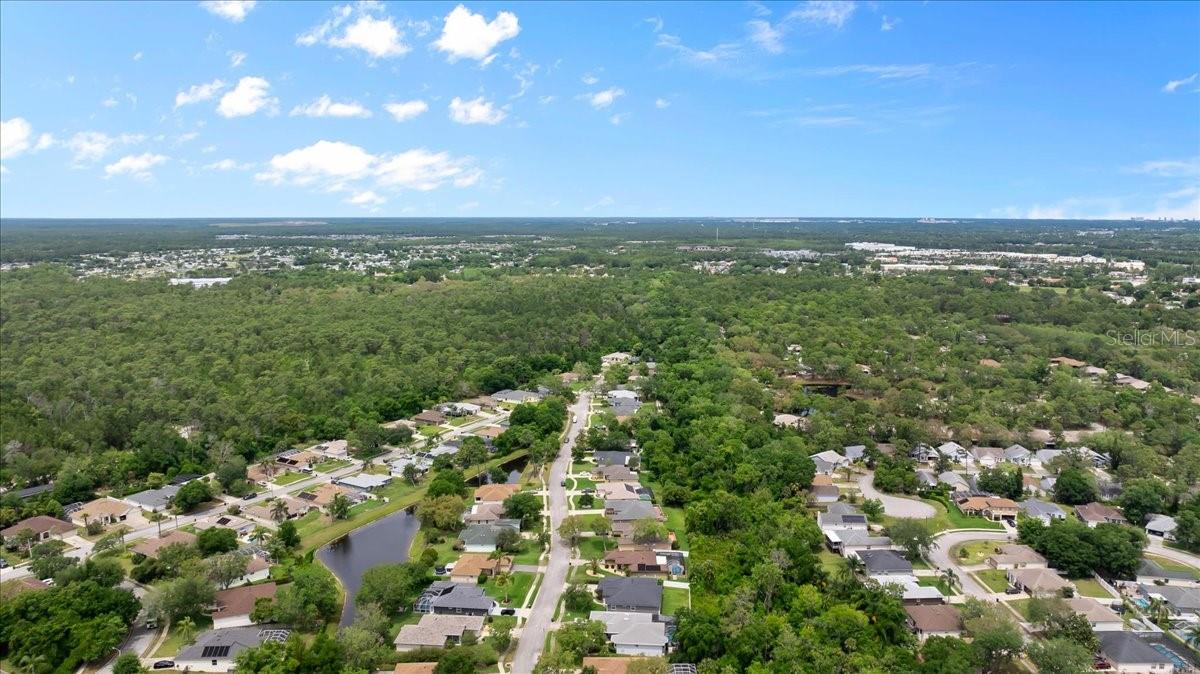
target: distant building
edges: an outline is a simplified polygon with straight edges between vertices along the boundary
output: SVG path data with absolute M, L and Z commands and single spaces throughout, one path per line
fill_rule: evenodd
M 291 631 L 278 625 L 264 624 L 260 625 L 216 629 L 201 633 L 196 638 L 195 642 L 181 649 L 173 659 L 177 671 L 228 672 L 233 669 L 235 659 L 239 653 L 270 641 L 285 642 Z

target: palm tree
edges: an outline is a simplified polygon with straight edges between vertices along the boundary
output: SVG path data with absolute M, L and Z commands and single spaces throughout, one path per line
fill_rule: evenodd
M 177 622 L 176 629 L 181 639 L 184 644 L 190 644 L 194 641 L 197 629 L 195 622 L 190 616 L 185 616 Z
M 1162 624 L 1166 623 L 1169 617 L 1169 609 L 1167 603 L 1163 599 L 1156 597 L 1150 597 L 1147 608 L 1147 612 L 1151 620 L 1157 624 Z
M 344 495 L 339 493 L 334 495 L 327 508 L 331 520 L 341 519 L 345 519 L 349 516 L 350 504 L 348 498 Z
M 17 666 L 21 671 L 33 674 L 41 670 L 47 659 L 44 654 L 25 654 L 16 662 Z
M 259 467 L 263 473 L 269 478 L 274 476 L 278 468 L 275 462 L 269 458 L 265 458 L 260 462 Z
M 1186 642 L 1194 648 L 1197 648 L 1200 643 L 1200 624 L 1193 624 L 1186 630 Z
M 271 514 L 273 519 L 278 522 L 281 522 L 286 519 L 289 513 L 286 503 L 281 499 L 276 499 L 272 505 L 271 510 Z
M 504 590 L 504 602 L 505 604 L 509 603 L 509 589 L 512 583 L 511 573 L 503 572 L 501 573 L 497 573 L 494 577 L 494 582 L 497 587 Z
M 261 543 L 269 538 L 270 532 L 267 528 L 261 526 L 256 526 L 249 537 L 251 541 L 261 545 Z
M 959 583 L 959 579 L 955 571 L 950 568 L 945 568 L 940 575 L 939 580 L 946 585 L 947 589 L 954 590 Z
M 856 584 L 858 581 L 858 574 L 864 566 L 862 561 L 856 557 L 847 557 L 838 572 L 837 579 L 839 583 L 846 585 Z

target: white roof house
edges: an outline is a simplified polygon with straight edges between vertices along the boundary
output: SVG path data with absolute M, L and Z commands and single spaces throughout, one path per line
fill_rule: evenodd
M 650 656 L 660 656 L 665 654 L 668 641 L 666 634 L 666 623 L 657 621 L 654 613 L 632 612 L 592 611 L 589 616 L 592 621 L 598 621 L 605 624 L 605 632 L 615 651 L 619 655 Z
M 1175 540 L 1175 536 L 1174 532 L 1177 525 L 1176 520 L 1170 516 L 1158 514 L 1153 514 L 1150 518 L 1145 527 L 1147 533 L 1153 536 L 1157 536 L 1169 541 Z

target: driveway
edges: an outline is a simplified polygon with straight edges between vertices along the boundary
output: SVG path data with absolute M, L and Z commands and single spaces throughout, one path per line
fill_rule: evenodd
M 936 569 L 941 570 L 949 568 L 954 570 L 960 580 L 960 588 L 963 594 L 984 598 L 993 597 L 995 593 L 972 578 L 967 571 L 951 558 L 950 550 L 957 545 L 968 541 L 981 540 L 1008 541 L 1013 540 L 1012 536 L 1004 532 L 996 531 L 963 531 L 959 532 L 949 532 L 935 536 L 934 545 L 928 556 L 931 563 Z
M 558 456 L 551 465 L 548 477 L 550 529 L 550 547 L 549 560 L 541 587 L 529 612 L 529 618 L 520 630 L 516 652 L 511 663 L 511 671 L 515 674 L 531 674 L 543 647 L 547 633 L 551 627 L 552 617 L 565 587 L 572 552 L 569 544 L 558 535 L 558 528 L 568 513 L 568 500 L 562 483 L 569 471 L 572 461 L 572 449 L 588 417 L 588 410 L 591 394 L 585 391 L 569 411 L 581 421 L 571 423 L 566 441 L 563 445 Z
M 872 498 L 881 501 L 886 515 L 894 517 L 926 519 L 936 516 L 936 510 L 931 506 L 916 499 L 899 497 L 881 493 L 873 488 L 873 472 L 869 472 L 858 479 L 858 485 L 864 498 Z

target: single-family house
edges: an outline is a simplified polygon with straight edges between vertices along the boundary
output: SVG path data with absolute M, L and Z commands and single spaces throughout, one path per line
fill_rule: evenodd
M 621 501 L 606 502 L 604 514 L 615 522 L 634 522 L 638 520 L 650 518 L 662 521 L 666 518 L 660 509 L 651 502 L 640 500 L 627 500 Z
M 318 454 L 308 450 L 289 450 L 277 455 L 276 462 L 281 464 L 289 468 L 306 472 L 312 472 L 312 466 L 320 462 L 323 458 Z
M 1018 504 L 1010 499 L 1001 497 L 983 496 L 972 496 L 958 500 L 958 506 L 964 514 L 981 516 L 992 521 L 1015 521 L 1019 510 Z
M 1028 466 L 1032 457 L 1032 453 L 1026 448 L 1019 444 L 1013 444 L 1003 450 L 1004 454 L 1004 461 L 1010 463 L 1021 466 Z
M 838 470 L 850 466 L 850 460 L 846 457 L 832 450 L 826 450 L 809 456 L 816 466 L 816 474 L 831 474 Z
M 291 631 L 282 625 L 263 624 L 215 629 L 198 634 L 193 643 L 182 648 L 172 659 L 175 664 L 174 668 L 181 671 L 218 672 L 228 672 L 233 670 L 236 657 L 243 651 L 257 647 L 267 642 L 285 642 Z
M 1175 541 L 1176 520 L 1170 516 L 1159 514 L 1152 514 L 1145 527 L 1147 534 L 1161 538 L 1167 541 Z
M 627 364 L 633 361 L 633 357 L 630 353 L 624 352 L 614 352 L 600 357 L 602 366 L 608 366 L 622 364 Z
M 23 520 L 0 531 L 0 535 L 8 546 L 15 545 L 17 536 L 23 531 L 28 530 L 32 536 L 32 543 L 36 544 L 55 538 L 61 538 L 76 531 L 76 525 L 47 515 L 37 515 Z
M 773 419 L 773 425 L 783 428 L 798 428 L 801 423 L 801 417 L 788 413 L 781 413 L 775 415 Z
M 1096 502 L 1076 506 L 1076 515 L 1079 520 L 1085 523 L 1088 527 L 1093 528 L 1099 524 L 1106 523 L 1129 524 L 1120 510 L 1114 507 Z
M 159 553 L 168 546 L 177 544 L 188 546 L 195 544 L 197 538 L 195 534 L 182 530 L 176 530 L 160 537 L 140 539 L 129 548 L 133 552 L 151 558 L 157 559 Z
M 894 549 L 893 541 L 887 536 L 875 535 L 865 529 L 836 529 L 832 528 L 823 530 L 827 546 L 830 551 L 846 556 L 864 550 Z
M 1129 387 L 1139 391 L 1144 391 L 1150 388 L 1151 384 L 1148 382 L 1125 374 L 1117 373 L 1113 381 L 1117 385 Z
M 270 577 L 270 564 L 264 559 L 256 555 L 249 555 L 247 561 L 247 565 L 245 573 L 240 577 L 231 583 L 231 586 L 245 585 L 265 580 Z
M 826 505 L 838 501 L 840 494 L 838 487 L 833 485 L 813 485 L 810 490 L 809 495 L 809 502 L 818 505 Z
M 953 637 L 961 636 L 962 631 L 962 619 L 961 614 L 957 608 L 948 604 L 927 604 L 923 605 L 907 605 L 903 608 L 908 615 L 908 625 L 921 642 L 932 636 Z
M 1166 654 L 1152 646 L 1135 633 L 1123 631 L 1106 631 L 1096 634 L 1100 642 L 1100 654 L 1110 666 L 1112 671 L 1122 674 L 1175 674 L 1174 660 Z
M 478 637 L 484 629 L 485 616 L 479 615 L 448 615 L 426 614 L 415 624 L 403 625 L 394 640 L 395 650 L 402 652 L 423 648 L 442 648 L 460 643 L 468 633 Z
M 1020 511 L 1027 517 L 1038 519 L 1042 521 L 1044 525 L 1049 525 L 1055 520 L 1062 520 L 1067 518 L 1066 512 L 1061 507 L 1056 504 L 1035 499 L 1028 499 L 1020 503 Z
M 846 459 L 851 462 L 863 461 L 866 453 L 866 446 L 860 444 L 858 445 L 843 446 L 843 453 Z
M 505 556 L 497 558 L 479 553 L 465 553 L 459 557 L 450 573 L 451 580 L 457 582 L 476 583 L 481 575 L 490 577 L 500 574 L 511 572 L 513 565 L 513 557 Z
M 333 483 L 324 483 L 301 492 L 297 495 L 300 500 L 307 502 L 315 507 L 322 508 L 328 507 L 336 496 L 340 495 L 344 497 L 352 504 L 357 504 L 367 499 L 359 490 L 350 489 Z
M 362 492 L 367 492 L 384 487 L 391 483 L 393 479 L 391 475 L 380 475 L 363 473 L 359 473 L 334 480 L 335 484 Z
M 952 494 L 959 494 L 971 492 L 971 486 L 963 476 L 952 471 L 944 471 L 938 475 L 938 482 L 942 484 L 946 484 L 950 486 Z
M 909 452 L 909 457 L 920 463 L 925 463 L 930 464 L 936 462 L 939 455 L 938 451 L 932 447 L 923 443 L 917 443 Z
M 931 469 L 917 469 L 916 471 L 917 478 L 921 488 L 930 488 L 936 486 L 938 483 L 938 479 Z
M 965 463 L 971 458 L 969 453 L 963 446 L 953 441 L 949 441 L 937 447 L 937 453 L 955 463 Z
M 1073 588 L 1073 585 L 1052 569 L 1046 568 L 1017 568 L 1008 570 L 1006 575 L 1010 585 L 1031 595 L 1058 594 L 1065 588 Z
M 1165 603 L 1172 617 L 1194 620 L 1200 615 L 1200 589 L 1175 585 L 1151 585 L 1139 584 L 1138 589 L 1139 594 L 1146 599 L 1159 599 Z
M 520 404 L 539 402 L 544 397 L 539 393 L 523 390 L 506 389 L 493 393 L 492 396 L 495 400 L 512 404 Z
M 214 629 L 246 626 L 251 624 L 250 615 L 259 599 L 273 599 L 277 591 L 277 585 L 273 582 L 256 585 L 248 585 L 219 591 L 214 595 L 213 608 L 210 614 L 213 620 Z
M 441 405 L 438 409 L 446 415 L 459 417 L 477 415 L 482 411 L 482 407 L 477 404 L 469 402 L 453 402 Z
M 180 491 L 180 486 L 170 485 L 155 489 L 149 489 L 126 496 L 123 500 L 145 511 L 154 512 L 160 512 L 166 510 L 170 505 L 173 498 Z
M 432 425 L 437 426 L 445 423 L 447 419 L 445 415 L 437 410 L 430 409 L 420 412 L 412 417 L 412 421 L 421 425 Z
M 852 506 L 848 504 L 837 503 L 828 505 L 825 512 L 817 512 L 818 527 L 823 530 L 842 529 L 856 529 L 864 531 L 868 530 L 868 518 Z
M 1102 604 L 1095 599 L 1088 597 L 1077 596 L 1066 599 L 1066 603 L 1074 612 L 1084 616 L 1092 627 L 1093 631 L 1099 632 L 1108 631 L 1119 631 L 1124 629 L 1124 624 L 1122 618 L 1110 608 Z
M 649 492 L 637 482 L 619 482 L 609 481 L 597 484 L 595 488 L 596 496 L 606 501 L 633 500 L 649 500 Z
M 598 595 L 608 611 L 619 611 L 657 613 L 661 612 L 663 590 L 662 586 L 656 579 L 641 577 L 606 577 L 601 579 L 598 585 Z
M 915 582 L 912 564 L 894 550 L 877 549 L 875 550 L 860 550 L 853 553 L 863 564 L 864 572 L 866 576 L 882 584 L 894 583 L 903 585 L 907 581 Z
M 631 470 L 627 466 L 621 465 L 607 465 L 599 466 L 592 474 L 594 479 L 608 481 L 637 481 L 638 477 L 637 473 Z
M 501 532 L 507 529 L 519 532 L 520 524 L 519 520 L 513 520 L 501 519 L 492 524 L 473 524 L 466 527 L 460 532 L 459 538 L 462 542 L 466 552 L 489 553 L 495 550 Z
M 495 524 L 506 516 L 502 502 L 488 502 L 475 504 L 471 508 L 471 510 L 464 514 L 463 521 L 467 524 Z
M 284 507 L 283 513 L 284 519 L 293 519 L 305 515 L 317 506 L 308 501 L 288 496 L 276 497 L 275 502 L 281 502 Z M 274 502 L 249 506 L 243 511 L 247 514 L 262 520 L 274 521 L 277 519 L 274 510 Z
M 1051 367 L 1064 366 L 1072 368 L 1078 368 L 1085 367 L 1088 363 L 1069 357 L 1062 356 L 1049 359 Z
M 1046 448 L 1035 451 L 1029 460 L 1030 467 L 1039 470 L 1046 469 L 1051 462 L 1065 454 L 1065 450 Z
M 481 586 L 451 581 L 435 581 L 420 596 L 415 605 L 415 610 L 420 613 L 430 613 L 440 615 L 455 615 L 486 616 L 498 604 L 488 597 Z
M 593 455 L 593 459 L 598 466 L 614 465 L 621 466 L 629 466 L 633 456 L 632 452 L 618 451 L 596 451 Z
M 88 522 L 100 522 L 103 526 L 127 521 L 133 515 L 138 511 L 137 507 L 110 497 L 102 497 L 89 502 L 70 515 L 72 522 L 79 526 L 86 526 Z
M 648 574 L 660 574 L 664 572 L 662 565 L 658 563 L 658 556 L 653 550 L 640 548 L 624 550 L 619 549 L 606 552 L 601 566 L 606 570 L 619 572 L 627 575 Z
M 495 483 L 482 485 L 474 490 L 474 502 L 479 503 L 502 502 L 509 497 L 522 490 L 520 484 Z
M 656 615 L 650 613 L 634 612 L 592 611 L 589 616 L 590 620 L 604 623 L 606 636 L 618 655 L 633 656 L 661 656 L 666 653 L 668 642 L 666 623 L 658 620 Z
M 1005 570 L 1027 568 L 1047 568 L 1047 559 L 1027 545 L 1015 544 L 1003 544 L 998 546 L 995 553 L 986 560 L 992 568 Z
M 1042 496 L 1046 493 L 1042 486 L 1041 481 L 1036 475 L 1026 474 L 1022 474 L 1022 485 L 1024 490 L 1030 494 L 1036 496 Z
M 615 388 L 607 392 L 606 396 L 610 402 L 618 400 L 638 400 L 639 397 L 637 392 L 635 391 L 623 388 Z
M 492 425 L 485 427 L 474 432 L 474 434 L 488 440 L 494 440 L 504 433 L 507 429 L 505 427 Z
M 998 465 L 1005 462 L 1006 458 L 1005 450 L 995 447 L 973 447 L 970 451 L 971 460 L 981 468 L 994 468 Z

